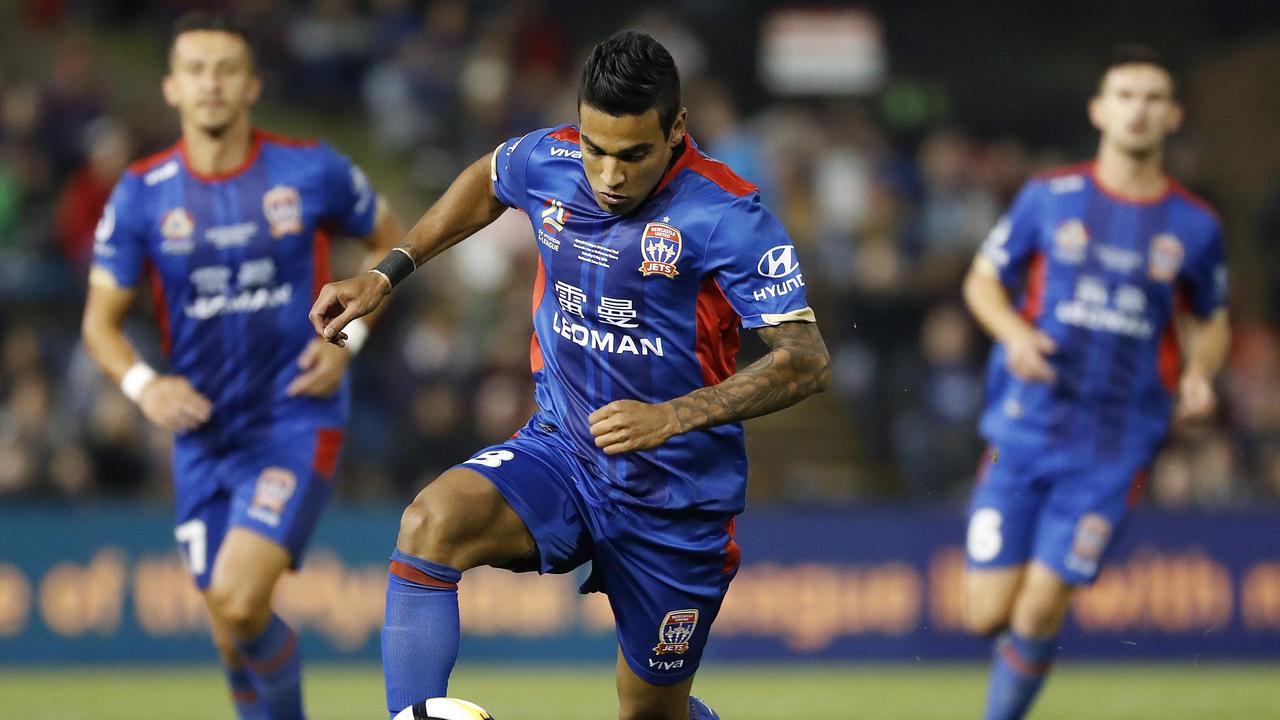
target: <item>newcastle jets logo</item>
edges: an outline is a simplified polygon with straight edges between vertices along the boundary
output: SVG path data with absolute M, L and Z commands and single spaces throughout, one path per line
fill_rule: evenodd
M 548 207 L 541 214 L 543 226 L 548 232 L 554 234 L 564 229 L 564 225 L 570 216 L 570 211 L 564 207 L 563 203 L 556 199 L 547 199 L 545 202 Z
M 644 260 L 639 268 L 644 276 L 660 274 L 673 279 L 678 273 L 676 265 L 682 250 L 681 232 L 672 226 L 663 222 L 651 222 L 644 227 L 641 243 L 641 254 Z
M 268 222 L 272 236 L 277 239 L 287 235 L 302 232 L 302 215 L 301 200 L 298 190 L 289 186 L 279 185 L 266 192 L 263 196 L 263 212 Z
M 691 645 L 690 641 L 696 628 L 699 617 L 699 609 L 687 609 L 668 612 L 665 616 L 658 630 L 659 641 L 652 651 L 655 655 L 682 654 L 688 652 Z

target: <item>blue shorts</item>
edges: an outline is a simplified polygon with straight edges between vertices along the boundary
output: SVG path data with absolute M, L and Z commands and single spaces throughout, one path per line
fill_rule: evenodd
M 1151 457 L 1123 457 L 1105 461 L 1081 455 L 993 447 L 986 450 L 970 504 L 967 538 L 968 565 L 973 568 L 992 568 L 1023 564 L 1033 558 L 1056 571 L 1070 585 L 1086 585 L 1096 579 L 1102 563 L 1129 510 L 1139 497 Z
M 342 429 L 303 427 L 274 429 L 266 437 L 225 452 L 212 452 L 178 446 L 174 452 L 174 473 L 176 504 L 175 537 L 179 544 L 187 567 L 200 590 L 208 588 L 215 559 L 229 527 L 245 527 L 277 543 L 289 551 L 294 569 L 300 566 L 306 544 L 331 493 L 333 474 L 343 437 Z
M 509 441 L 489 447 L 458 466 L 478 472 L 491 480 L 528 528 L 538 548 L 537 570 L 542 573 L 568 573 L 591 559 L 592 571 L 580 592 L 606 592 L 613 610 L 621 652 L 634 673 L 654 685 L 670 685 L 691 676 L 698 667 L 710 629 L 738 566 L 739 551 L 733 536 L 733 517 L 724 514 L 656 513 L 609 502 L 589 501 L 581 487 L 605 481 L 555 437 L 553 431 L 532 421 Z

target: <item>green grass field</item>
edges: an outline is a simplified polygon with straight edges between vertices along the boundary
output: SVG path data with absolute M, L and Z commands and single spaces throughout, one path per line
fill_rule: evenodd
M 694 691 L 712 702 L 726 720 L 778 720 L 811 718 L 861 720 L 940 720 L 980 718 L 986 668 L 975 666 L 914 665 L 897 667 L 852 665 L 791 667 L 755 666 L 708 668 L 700 675 Z M 1082 720 L 1258 720 L 1280 717 L 1280 665 L 1072 665 L 1064 662 L 1055 672 L 1030 718 Z M 217 668 L 163 668 L 140 666 L 106 670 L 26 670 L 0 667 L 0 718 L 19 720 L 225 720 L 233 717 Z M 481 703 L 500 720 L 609 720 L 616 710 L 609 668 L 569 667 L 558 669 L 469 665 L 456 670 L 451 693 Z M 305 692 L 312 720 L 351 720 L 383 718 L 380 674 L 375 666 L 322 666 L 309 667 Z

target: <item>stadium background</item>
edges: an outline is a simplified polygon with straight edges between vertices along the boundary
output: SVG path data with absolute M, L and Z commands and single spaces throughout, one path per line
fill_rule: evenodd
M 793 235 L 836 370 L 832 390 L 790 411 L 747 424 L 752 462 L 749 511 L 740 524 L 745 561 L 709 651 L 716 665 L 807 669 L 764 686 L 749 675 L 707 675 L 732 694 L 763 687 L 812 709 L 858 677 L 917 696 L 922 688 L 957 688 L 961 700 L 932 711 L 872 701 L 880 712 L 829 710 L 834 717 L 976 716 L 985 644 L 957 633 L 956 574 L 962 560 L 963 504 L 981 445 L 974 434 L 986 344 L 959 304 L 958 281 L 978 243 L 1029 173 L 1090 157 L 1097 140 L 1083 113 L 1101 59 L 1113 41 L 1139 39 L 1164 49 L 1180 69 L 1190 121 L 1169 147 L 1170 172 L 1219 208 L 1228 232 L 1235 338 L 1213 425 L 1178 429 L 1155 465 L 1144 504 L 1112 567 L 1078 605 L 1062 643 L 1068 662 L 1131 660 L 1142 664 L 1051 682 L 1043 711 L 1052 718 L 1056 682 L 1104 699 L 1117 693 L 1146 708 L 1175 697 L 1164 717 L 1280 717 L 1280 694 L 1249 695 L 1280 658 L 1280 141 L 1280 6 L 1249 2 L 867 3 L 851 6 L 720 0 L 602 6 L 585 0 L 154 1 L 8 0 L 0 3 L 0 693 L 0 717 L 38 717 L 21 700 L 82 683 L 104 693 L 156 663 L 189 665 L 214 718 L 226 715 L 200 610 L 170 543 L 168 444 L 94 368 L 77 341 L 87 259 L 100 206 L 126 162 L 173 143 L 177 124 L 158 93 L 167 23 L 190 6 L 230 10 L 253 28 L 267 88 L 256 124 L 287 134 L 325 137 L 361 164 L 406 222 L 414 221 L 461 167 L 513 134 L 574 119 L 576 71 L 590 44 L 624 25 L 649 30 L 672 50 L 682 71 L 693 137 L 760 187 Z M 309 685 L 336 698 L 344 677 L 362 678 L 356 696 L 378 699 L 375 659 L 385 563 L 401 505 L 433 475 L 519 426 L 531 408 L 526 348 L 533 246 L 525 220 L 513 215 L 433 263 L 404 288 L 353 367 L 357 398 L 334 507 L 323 522 L 308 568 L 283 586 L 279 600 L 303 627 L 306 655 L 352 668 Z M 573 579 L 480 573 L 463 584 L 464 660 L 485 662 L 475 700 L 522 688 L 537 697 L 530 673 L 576 661 L 594 669 L 571 676 L 607 682 L 612 649 L 607 606 L 575 596 Z M 1269 663 L 1198 671 L 1168 688 L 1138 669 L 1157 659 L 1166 678 L 1211 659 Z M 153 363 L 161 358 L 146 308 L 131 321 L 129 332 Z M 105 717 L 147 717 L 138 696 L 123 694 Z M 354 269 L 358 244 L 338 243 L 337 274 Z M 801 717 L 770 710 L 762 697 L 733 717 Z M 165 679 L 134 681 L 137 695 L 185 685 Z M 317 717 L 340 717 L 337 700 L 314 704 Z M 1176 694 L 1201 686 L 1207 699 Z

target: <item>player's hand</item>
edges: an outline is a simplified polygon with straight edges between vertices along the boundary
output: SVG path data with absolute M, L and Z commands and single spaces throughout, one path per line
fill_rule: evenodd
M 348 279 L 327 284 L 323 286 L 308 316 L 316 332 L 327 341 L 342 348 L 345 344 L 347 337 L 342 331 L 349 322 L 371 312 L 378 307 L 391 290 L 389 282 L 381 273 L 370 271 Z
M 164 375 L 155 378 L 144 387 L 138 399 L 138 404 L 147 419 L 158 426 L 176 433 L 183 433 L 197 428 L 208 420 L 212 411 L 212 403 L 189 383 L 184 377 L 177 375 Z
M 1001 340 L 1006 352 L 1006 361 L 1011 372 L 1021 380 L 1029 382 L 1046 382 L 1051 383 L 1056 380 L 1056 372 L 1046 358 L 1057 350 L 1055 342 L 1046 334 L 1034 327 L 1028 326 Z
M 345 349 L 329 343 L 319 338 L 313 338 L 296 361 L 302 372 L 290 384 L 286 390 L 286 394 L 291 397 L 302 396 L 324 398 L 333 395 L 340 387 L 344 372 L 351 358 L 351 353 Z
M 588 417 L 591 432 L 595 440 L 595 445 L 609 455 L 648 449 L 656 447 L 678 432 L 678 422 L 675 411 L 668 403 L 651 404 L 633 400 L 618 400 L 601 407 Z
M 1176 418 L 1180 421 L 1199 421 L 1208 419 L 1213 413 L 1216 408 L 1216 394 L 1211 382 L 1204 374 L 1196 371 L 1188 371 L 1180 378 L 1179 393 L 1176 411 Z

